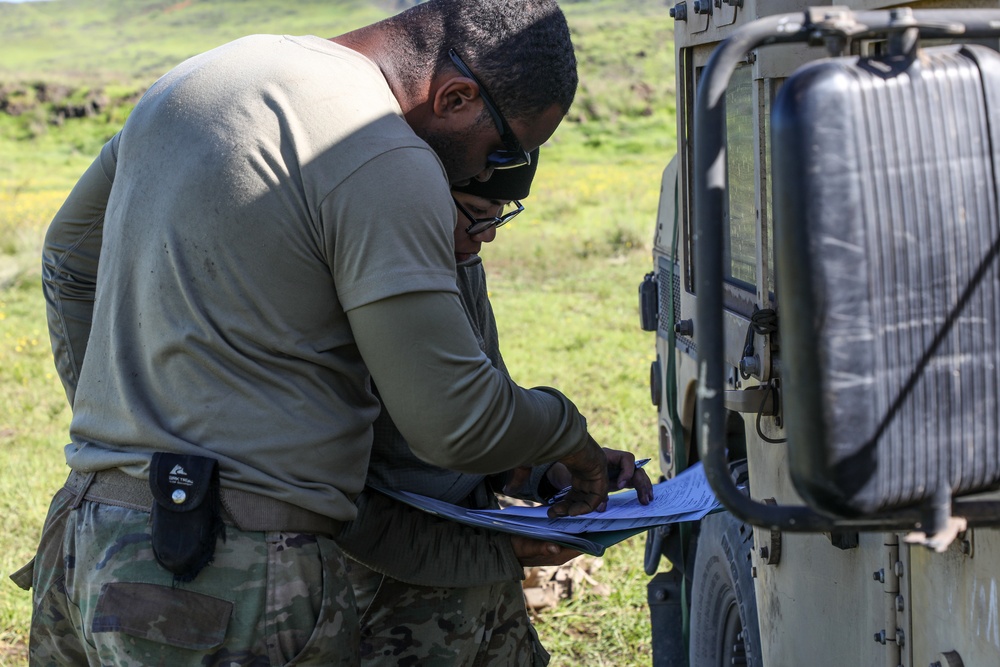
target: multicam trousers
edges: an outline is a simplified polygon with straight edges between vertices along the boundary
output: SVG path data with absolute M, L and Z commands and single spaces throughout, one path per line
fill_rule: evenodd
M 226 540 L 218 542 L 214 561 L 190 583 L 179 583 L 154 560 L 150 544 L 149 513 L 86 501 L 73 510 L 71 493 L 61 490 L 53 499 L 43 532 L 32 577 L 34 609 L 29 649 L 31 665 L 186 666 L 357 665 L 359 640 L 356 608 L 342 553 L 331 539 L 310 534 L 242 531 L 227 525 Z
M 361 658 L 363 667 L 470 667 L 493 666 L 545 667 L 550 657 L 541 644 L 527 614 L 520 581 L 507 581 L 479 587 L 464 588 L 430 587 L 411 585 L 380 574 L 347 557 L 348 574 L 353 585 L 361 614 Z

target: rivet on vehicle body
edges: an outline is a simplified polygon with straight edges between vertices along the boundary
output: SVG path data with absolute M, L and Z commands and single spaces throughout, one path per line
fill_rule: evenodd
M 959 533 L 957 540 L 960 552 L 964 555 L 969 557 L 973 557 L 973 531 L 969 530 Z
M 965 667 L 965 664 L 960 655 L 960 654 L 955 651 L 947 651 L 938 655 L 938 659 L 931 663 L 930 663 L 929 667 Z

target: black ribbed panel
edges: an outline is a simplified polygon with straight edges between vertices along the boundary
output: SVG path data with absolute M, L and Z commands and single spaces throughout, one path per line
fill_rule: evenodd
M 671 283 L 670 276 L 670 260 L 665 257 L 660 257 L 657 268 L 657 280 L 659 300 L 658 334 L 665 338 L 676 323 L 681 318 L 680 307 L 680 266 L 675 264 Z M 683 336 L 678 336 L 677 340 L 681 342 L 692 351 L 697 349 L 694 340 Z M 669 321 L 670 317 L 670 299 L 673 299 L 673 321 Z
M 847 58 L 824 63 L 787 82 L 775 111 L 775 182 L 779 283 L 783 322 L 800 318 L 783 337 L 790 367 L 786 396 L 793 478 L 802 494 L 821 507 L 843 513 L 869 512 L 920 503 L 944 488 L 955 495 L 992 487 L 1000 480 L 1000 387 L 1000 273 L 995 255 L 998 238 L 996 135 L 1000 119 L 996 94 L 1000 60 L 994 52 L 945 47 L 930 50 L 908 67 Z

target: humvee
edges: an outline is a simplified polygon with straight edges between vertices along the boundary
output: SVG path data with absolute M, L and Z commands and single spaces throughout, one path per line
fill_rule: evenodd
M 844 6 L 807 6 L 794 0 L 684 0 L 672 5 L 676 48 L 677 154 L 663 173 L 651 271 L 638 286 L 642 327 L 656 333 L 656 357 L 650 372 L 651 401 L 657 407 L 661 468 L 666 479 L 699 461 L 725 509 L 698 522 L 657 528 L 647 535 L 646 554 L 654 665 L 983 667 L 1000 665 L 1000 501 L 1000 224 L 1000 2 L 985 0 L 942 9 L 944 2 L 917 2 L 905 7 L 864 0 Z

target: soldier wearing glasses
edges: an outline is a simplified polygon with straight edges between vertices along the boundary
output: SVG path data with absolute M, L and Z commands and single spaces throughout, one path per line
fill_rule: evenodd
M 337 541 L 349 558 L 348 565 L 361 619 L 361 654 L 364 667 L 388 667 L 399 664 L 498 665 L 547 665 L 549 656 L 540 643 L 526 611 L 521 583 L 524 566 L 560 564 L 580 554 L 558 545 L 468 526 L 435 517 L 381 494 L 379 488 L 404 490 L 473 509 L 497 508 L 496 491 L 541 502 L 566 483 L 566 471 L 560 464 L 489 476 L 453 472 L 423 462 L 413 454 L 385 410 L 375 422 L 375 435 L 367 485 L 357 500 L 359 516 L 343 530 Z M 538 162 L 536 149 L 528 166 L 495 172 L 489 180 L 451 188 L 458 214 L 455 230 L 455 254 L 460 292 L 469 322 L 484 353 L 498 370 L 507 373 L 499 348 L 498 334 L 479 253 L 483 244 L 493 242 L 500 227 L 525 210 L 520 200 L 527 197 Z M 640 469 L 632 481 L 647 502 L 650 481 Z

